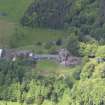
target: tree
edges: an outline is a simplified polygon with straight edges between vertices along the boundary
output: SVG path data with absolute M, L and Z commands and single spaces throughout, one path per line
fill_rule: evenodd
M 79 45 L 78 36 L 74 35 L 76 34 L 71 34 L 67 39 L 66 47 L 72 55 L 74 55 L 78 56 L 79 54 Z
M 100 21 L 102 25 L 105 21 L 105 0 L 100 0 L 100 11 L 101 15 L 100 16 Z

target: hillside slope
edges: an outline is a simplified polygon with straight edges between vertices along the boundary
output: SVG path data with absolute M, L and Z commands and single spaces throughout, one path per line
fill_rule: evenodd
M 38 1 L 31 4 L 25 13 L 25 14 L 21 20 L 21 23 L 26 26 L 36 27 L 44 27 L 57 29 L 62 28 L 68 29 L 69 28 L 74 28 L 79 32 L 77 33 L 80 37 L 80 39 L 85 40 L 85 36 L 90 36 L 96 38 L 97 40 L 101 40 L 103 37 L 105 40 L 104 29 L 104 17 L 105 19 L 104 12 L 105 12 L 104 9 L 103 3 L 104 5 L 104 0 L 69 0 L 55 0 L 57 1 L 51 0 L 38 0 Z
M 92 40 L 94 39 L 99 41 L 99 43 L 104 44 L 105 42 L 105 32 L 104 17 L 105 19 L 104 12 L 104 8 L 103 3 L 104 5 L 104 0 L 56 0 L 58 1 L 52 0 L 34 0 L 36 1 L 30 0 L 18 0 L 20 1 L 14 0 L 7 0 L 9 1 L 4 0 L 0 0 L 0 15 L 4 14 L 6 16 L 0 16 L 0 20 L 2 21 L 6 21 L 5 26 L 7 22 L 7 24 L 12 22 L 14 24 L 12 28 L 7 25 L 7 27 L 2 28 L 1 29 L 0 33 L 1 39 L 6 45 L 4 46 L 13 47 L 19 47 L 23 46 L 27 48 L 27 46 L 33 46 L 37 43 L 41 41 L 47 43 L 52 40 L 64 39 L 66 35 L 71 36 L 72 34 L 78 36 L 80 42 L 81 41 L 87 42 L 88 40 Z M 8 40 L 6 39 L 10 40 L 10 42 L 6 43 L 5 40 Z M 11 45 L 11 44 L 11 40 L 15 42 L 12 42 L 15 45 Z M 5 30 L 5 34 L 1 32 Z M 19 40 L 14 40 L 17 38 Z M 3 35 L 4 36 L 6 37 L 4 39 Z M 1 26 L 2 27 L 2 24 L 0 24 Z M 10 30 L 9 32 L 7 31 Z M 1 45 L 2 47 L 2 42 Z
M 17 0 L 19 1 L 15 0 L 0 0 L 0 47 L 20 47 L 28 49 L 32 49 L 33 47 L 35 50 L 37 46 L 34 45 L 38 42 L 41 43 L 39 42 L 44 42 L 46 43 L 47 41 L 56 40 L 63 36 L 63 32 L 59 30 L 51 30 L 42 28 L 38 28 L 34 29 L 26 27 L 22 27 L 20 24 L 20 20 L 24 14 L 27 9 L 33 1 L 34 0 Z M 42 34 L 45 37 L 43 38 L 42 39 Z

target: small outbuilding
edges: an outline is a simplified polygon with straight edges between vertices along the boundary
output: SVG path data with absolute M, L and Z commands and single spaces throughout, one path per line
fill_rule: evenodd
M 0 49 L 0 58 L 3 58 L 5 55 L 5 50 L 4 49 Z

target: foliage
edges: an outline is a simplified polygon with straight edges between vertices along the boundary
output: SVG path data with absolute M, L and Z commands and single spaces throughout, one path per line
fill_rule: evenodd
M 80 47 L 79 52 L 81 56 L 90 56 L 88 55 L 92 56 L 90 55 L 96 55 L 97 50 L 98 48 L 98 44 L 96 43 L 88 43 L 90 44 L 86 43 L 80 43 Z
M 55 28 L 62 28 L 64 26 L 65 16 L 67 13 L 71 4 L 71 1 L 73 0 L 68 1 L 60 0 L 51 0 L 43 1 L 39 0 L 38 2 L 35 2 L 31 4 L 31 5 L 27 11 L 24 17 L 22 18 L 21 23 L 24 25 L 29 25 L 33 27 L 33 26 L 37 26 L 42 27 L 40 26 Z
M 38 0 L 31 4 L 25 13 L 21 20 L 22 25 L 34 27 L 45 27 L 53 29 L 53 28 L 56 29 L 62 28 L 67 29 L 70 27 L 75 27 L 73 28 L 78 29 L 79 34 L 78 32 L 76 35 L 78 34 L 80 39 L 80 40 L 84 41 L 88 40 L 87 36 L 91 37 L 93 40 L 94 38 L 97 39 L 99 41 L 103 39 L 105 40 L 104 27 L 104 8 L 103 3 L 104 5 L 104 1 L 102 0 L 100 2 L 97 0 L 91 0 L 93 1 L 85 0 L 57 0 L 55 3 L 55 0 L 48 0 L 44 1 Z M 102 41 L 101 43 L 103 43 Z
M 14 67 L 12 63 L 13 62 L 7 62 L 9 61 L 2 60 L 0 63 L 0 70 L 1 70 L 0 74 L 5 76 L 5 79 L 0 76 L 0 100 L 4 101 L 8 103 L 13 102 L 10 104 L 12 105 L 12 103 L 17 103 L 29 105 L 63 105 L 88 105 L 94 105 L 92 104 L 99 105 L 104 105 L 105 101 L 104 99 L 105 89 L 105 79 L 104 81 L 105 75 L 105 63 L 97 63 L 96 61 L 92 60 L 84 63 L 83 67 L 78 67 L 70 70 L 72 71 L 66 74 L 63 74 L 58 77 L 58 74 L 53 73 L 52 75 L 50 74 L 45 75 L 43 74 L 39 74 L 35 71 L 32 71 L 34 69 L 29 67 L 28 66 L 25 68 L 24 69 L 24 65 L 20 64 L 22 63 L 18 61 L 19 62 L 14 63 Z M 27 71 L 27 68 L 28 67 L 28 70 L 30 70 L 30 72 Z M 30 77 L 29 79 L 27 76 L 28 74 Z M 8 70 L 8 76 L 6 73 Z M 3 103 L 1 102 L 0 102 L 1 105 Z M 21 70 L 23 71 L 25 72 L 21 72 Z M 45 63 L 48 64 L 48 62 Z M 12 64 L 12 68 L 11 65 L 11 63 Z M 44 63 L 43 67 L 45 65 Z M 18 78 L 19 75 L 19 80 Z M 9 78 L 12 77 L 11 79 Z M 12 70 L 12 74 L 11 72 Z
M 73 55 L 74 55 L 78 56 L 79 54 L 79 44 L 78 37 L 77 36 L 73 34 L 74 35 L 70 34 L 72 35 L 69 35 L 66 42 L 68 44 L 65 45 L 69 52 Z
M 105 56 L 105 46 L 99 46 L 99 47 L 96 54 L 97 57 L 101 57 L 104 58 Z

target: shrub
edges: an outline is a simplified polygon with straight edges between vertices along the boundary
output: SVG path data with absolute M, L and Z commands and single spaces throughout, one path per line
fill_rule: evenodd
M 79 46 L 80 48 L 78 38 L 76 35 L 73 34 L 68 37 L 66 47 L 70 53 L 77 56 L 78 54 L 79 56 Z
M 34 97 L 30 97 L 25 100 L 26 105 L 30 105 L 34 103 Z
M 95 64 L 91 62 L 86 64 L 85 65 L 83 68 L 81 75 L 81 79 L 91 78 L 95 69 Z
M 42 44 L 42 42 L 37 42 L 36 45 L 41 46 Z
M 62 44 L 62 39 L 58 39 L 56 42 L 56 45 L 61 46 Z
M 102 58 L 100 57 L 104 58 L 105 56 L 105 46 L 99 46 L 99 47 L 96 53 L 96 56 Z
M 52 43 L 47 42 L 46 44 L 45 42 L 44 48 L 46 49 L 50 49 L 52 47 Z

